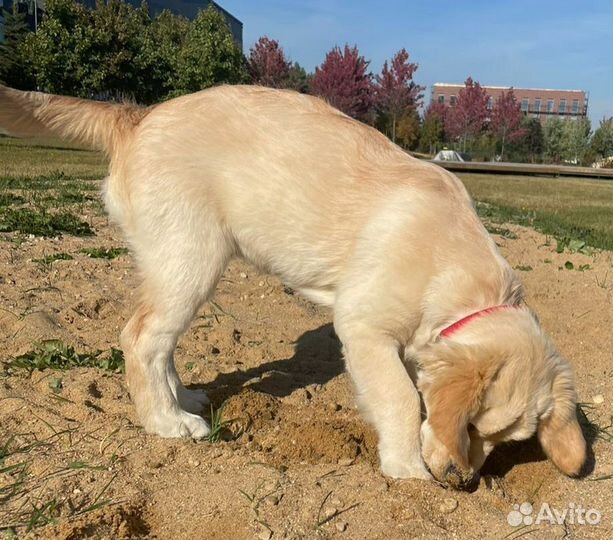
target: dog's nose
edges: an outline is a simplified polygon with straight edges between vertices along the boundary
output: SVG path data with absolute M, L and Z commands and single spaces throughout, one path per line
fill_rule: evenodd
M 479 474 L 471 469 L 464 470 L 455 465 L 454 463 L 450 463 L 447 467 L 444 474 L 444 482 L 457 489 L 469 489 L 479 477 Z

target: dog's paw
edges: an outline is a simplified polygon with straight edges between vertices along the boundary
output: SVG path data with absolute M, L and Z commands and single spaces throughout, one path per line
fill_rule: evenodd
M 202 411 L 204 407 L 210 403 L 207 393 L 203 390 L 198 389 L 192 390 L 182 387 L 177 390 L 177 399 L 181 408 L 186 411 L 192 413 L 198 413 Z
M 200 416 L 183 411 L 162 414 L 157 414 L 155 418 L 145 426 L 148 432 L 154 433 L 164 438 L 190 438 L 198 440 L 205 438 L 210 434 L 210 428 L 206 421 Z
M 381 461 L 381 471 L 387 476 L 397 479 L 406 479 L 413 478 L 427 480 L 433 480 L 432 474 L 430 474 L 421 460 L 414 462 L 410 462 L 391 460 L 387 459 L 385 462 Z
M 210 428 L 206 421 L 199 416 L 188 413 L 183 413 L 179 430 L 181 437 L 196 439 L 202 439 L 206 437 L 210 434 Z

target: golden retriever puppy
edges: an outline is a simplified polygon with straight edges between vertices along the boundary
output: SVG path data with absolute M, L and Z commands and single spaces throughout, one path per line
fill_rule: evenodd
M 432 478 L 460 487 L 474 476 L 496 442 L 525 439 L 537 432 L 546 453 L 563 473 L 577 475 L 585 461 L 585 443 L 576 418 L 573 379 L 569 365 L 555 351 L 523 300 L 519 281 L 480 222 L 462 182 L 441 168 L 412 158 L 377 131 L 350 118 L 316 98 L 292 92 L 245 86 L 222 86 L 149 107 L 103 103 L 0 88 L 0 129 L 14 135 L 55 135 L 103 149 L 110 156 L 110 173 L 103 188 L 108 213 L 123 229 L 143 278 L 140 302 L 122 334 L 128 384 L 139 418 L 146 430 L 164 437 L 205 438 L 210 428 L 199 414 L 207 395 L 183 387 L 172 362 L 175 345 L 201 305 L 210 297 L 230 258 L 240 257 L 271 273 L 313 301 L 333 308 L 335 329 L 342 342 L 347 365 L 361 407 L 378 432 L 381 470 L 396 478 Z M 428 415 L 423 425 L 417 383 Z

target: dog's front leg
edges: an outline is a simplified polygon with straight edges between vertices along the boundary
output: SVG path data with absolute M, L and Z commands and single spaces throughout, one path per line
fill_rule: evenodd
M 343 344 L 347 367 L 356 387 L 358 404 L 368 420 L 373 423 L 378 433 L 379 441 L 378 446 L 381 468 L 384 474 L 396 478 L 412 478 L 431 479 L 421 456 L 420 437 L 421 416 L 419 395 L 401 360 L 399 344 L 389 337 L 378 332 L 360 326 L 336 324 L 336 330 Z

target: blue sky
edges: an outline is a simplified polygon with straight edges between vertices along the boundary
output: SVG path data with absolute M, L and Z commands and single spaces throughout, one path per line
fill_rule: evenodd
M 404 46 L 420 66 L 415 77 L 417 83 L 428 86 L 426 94 L 429 99 L 431 84 L 435 82 L 463 82 L 469 75 L 483 84 L 522 87 L 580 89 L 589 92 L 589 115 L 595 125 L 603 115 L 613 116 L 613 0 L 566 1 L 562 0 L 469 0 L 459 1 L 437 0 L 369 2 L 358 0 L 219 0 L 220 4 L 244 22 L 244 48 L 246 53 L 258 37 L 265 35 L 279 40 L 288 55 L 309 70 L 321 63 L 327 51 L 334 45 L 357 44 L 362 54 L 371 61 L 372 71 L 378 71 L 385 60 Z

